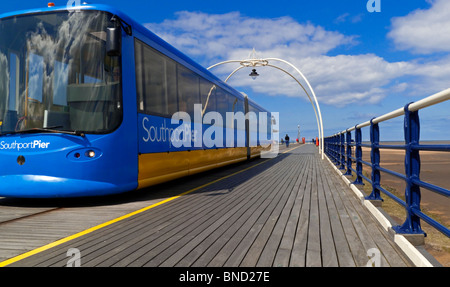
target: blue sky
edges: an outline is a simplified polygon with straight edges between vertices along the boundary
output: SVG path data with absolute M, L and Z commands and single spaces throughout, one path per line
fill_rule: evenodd
M 118 1 L 87 0 L 91 4 L 108 4 L 121 10 L 154 32 L 205 67 L 224 60 L 248 58 L 254 47 L 260 58 L 281 58 L 295 65 L 309 80 L 318 98 L 323 119 L 325 136 L 358 124 L 450 87 L 450 0 L 380 0 L 381 12 L 370 13 L 366 8 L 367 0 L 298 0 L 258 1 L 170 0 L 162 1 L 138 0 Z M 317 123 L 311 104 L 299 85 L 287 75 L 273 68 L 266 67 L 256 69 L 260 75 L 255 81 L 248 77 L 250 69 L 243 69 L 232 77 L 229 83 L 237 89 L 245 92 L 258 103 L 274 112 L 280 112 L 280 129 L 282 134 L 289 133 L 292 139 L 297 137 L 297 126 L 300 125 L 301 135 L 309 139 L 317 136 Z M 421 139 L 426 140 L 450 139 L 450 102 L 421 110 Z M 402 118 L 380 124 L 382 140 L 402 140 Z M 0 13 L 45 6 L 47 1 L 24 0 L 1 3 Z M 230 64 L 218 67 L 211 71 L 224 80 L 237 66 Z M 68 1 L 53 1 L 57 6 L 66 5 Z M 278 65 L 295 74 L 288 66 L 273 62 Z M 368 139 L 368 129 L 364 129 L 363 137 Z

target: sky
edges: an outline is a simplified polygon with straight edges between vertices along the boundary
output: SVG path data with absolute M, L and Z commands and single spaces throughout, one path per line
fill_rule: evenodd
M 169 0 L 162 1 L 144 0 L 112 1 L 86 0 L 90 4 L 108 4 L 121 10 L 203 66 L 208 67 L 221 61 L 248 59 L 255 48 L 257 58 L 280 58 L 296 66 L 308 80 L 317 98 L 322 116 L 325 136 L 331 135 L 402 107 L 450 87 L 450 0 L 293 0 L 261 1 Z M 254 81 L 249 76 L 250 68 L 242 69 L 231 77 L 228 83 L 238 90 L 244 92 L 261 105 L 273 112 L 280 112 L 280 135 L 289 134 L 291 139 L 297 138 L 299 125 L 300 136 L 309 140 L 318 136 L 316 117 L 311 102 L 299 84 L 287 74 L 273 67 L 258 67 L 257 72 L 261 75 Z M 450 101 L 420 111 L 421 125 L 421 140 L 450 140 Z M 403 140 L 403 118 L 380 123 L 381 140 Z M 20 1 L 9 1 L 0 5 L 0 13 L 47 6 L 47 1 L 24 0 Z M 219 66 L 210 70 L 224 80 L 239 64 L 233 63 Z M 281 62 L 270 61 L 270 63 L 288 71 L 310 92 L 301 76 L 289 66 Z M 56 6 L 64 6 L 78 1 L 55 0 Z M 369 139 L 369 128 L 363 128 L 363 139 Z

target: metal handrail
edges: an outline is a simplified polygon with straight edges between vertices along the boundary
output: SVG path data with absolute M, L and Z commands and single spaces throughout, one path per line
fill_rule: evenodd
M 420 180 L 420 159 L 419 150 L 450 152 L 450 145 L 419 145 L 420 135 L 420 129 L 419 110 L 450 100 L 450 88 L 385 114 L 349 128 L 324 139 L 325 152 L 340 169 L 346 170 L 345 175 L 352 175 L 352 171 L 356 173 L 354 184 L 363 184 L 362 179 L 364 179 L 372 185 L 372 193 L 365 199 L 372 200 L 382 200 L 380 191 L 387 195 L 406 209 L 407 217 L 403 224 L 392 228 L 398 233 L 405 234 L 426 234 L 421 230 L 420 219 L 428 223 L 446 236 L 450 238 L 450 229 L 423 213 L 420 209 L 420 187 L 450 198 L 450 190 Z M 404 129 L 405 145 L 394 145 L 380 144 L 380 132 L 377 124 L 400 116 L 404 116 Z M 405 150 L 405 175 L 380 166 L 380 149 L 400 149 Z M 405 202 L 380 186 L 381 176 L 380 172 L 385 172 L 406 181 Z M 361 128 L 370 126 L 370 144 L 362 144 Z M 362 161 L 362 147 L 369 147 L 371 151 L 371 162 Z M 362 164 L 369 166 L 372 170 L 371 179 L 362 174 Z M 353 143 L 351 131 L 355 131 L 355 138 Z M 351 151 L 355 147 L 355 156 L 353 157 Z M 356 169 L 352 168 L 353 161 L 356 165 Z

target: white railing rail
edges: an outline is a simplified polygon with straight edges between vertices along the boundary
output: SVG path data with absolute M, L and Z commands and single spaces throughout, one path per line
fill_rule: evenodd
M 445 101 L 450 100 L 450 88 L 435 94 L 413 103 L 408 106 L 408 110 L 412 112 L 440 103 Z M 405 112 L 403 107 L 380 116 L 373 119 L 372 121 L 374 124 L 389 120 L 390 119 L 404 115 Z M 339 135 L 353 130 L 365 127 L 370 126 L 371 121 L 367 121 L 357 125 L 348 129 L 335 134 L 333 135 Z

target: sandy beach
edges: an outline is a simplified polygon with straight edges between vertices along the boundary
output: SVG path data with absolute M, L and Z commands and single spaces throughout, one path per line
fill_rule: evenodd
M 448 189 L 450 189 L 450 152 L 443 152 L 420 151 L 421 167 L 420 180 Z M 434 217 L 442 224 L 448 227 L 450 226 L 450 198 L 444 196 L 421 187 L 421 208 L 425 213 Z M 380 152 L 381 158 L 380 165 L 385 168 L 399 173 L 404 174 L 404 160 L 405 152 L 402 150 L 392 150 L 382 149 Z M 445 266 L 450 266 L 450 239 L 445 237 L 441 243 L 442 248 L 434 248 L 428 246 L 429 252 Z M 403 180 L 383 172 L 381 174 L 381 185 L 395 189 L 397 195 L 404 195 L 405 183 Z M 363 160 L 370 162 L 370 148 L 363 148 Z M 423 224 L 424 232 L 431 233 L 429 225 Z M 371 168 L 367 166 L 363 165 L 365 173 L 366 171 L 370 177 Z M 399 224 L 403 223 L 403 219 L 392 217 L 399 221 Z M 385 199 L 387 196 L 382 194 Z

